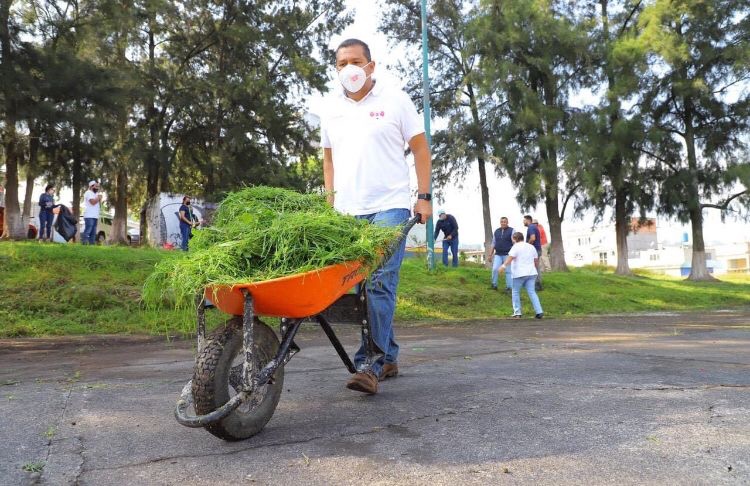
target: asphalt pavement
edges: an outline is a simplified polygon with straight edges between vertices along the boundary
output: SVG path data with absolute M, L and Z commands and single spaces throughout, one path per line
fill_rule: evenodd
M 321 331 L 311 325 L 297 340 L 302 350 L 287 366 L 283 395 L 273 418 L 259 435 L 242 442 L 223 442 L 201 429 L 184 428 L 173 419 L 173 407 L 183 385 L 192 375 L 194 342 L 139 337 L 103 337 L 0 341 L 0 484 L 164 485 L 183 484 L 550 484 L 750 484 L 750 309 L 692 314 L 660 314 L 595 317 L 576 320 L 505 320 L 397 328 L 401 350 L 399 378 L 381 382 L 379 395 L 367 396 L 345 389 L 348 373 Z M 353 352 L 358 334 L 350 327 L 340 327 L 342 342 Z

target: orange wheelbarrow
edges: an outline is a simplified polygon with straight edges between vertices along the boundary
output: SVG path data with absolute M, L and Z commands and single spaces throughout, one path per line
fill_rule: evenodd
M 401 245 L 409 231 L 422 218 L 417 214 L 402 229 L 400 237 L 384 254 L 380 265 L 371 271 L 358 262 L 347 262 L 300 274 L 255 283 L 212 287 L 196 297 L 198 349 L 192 379 L 184 387 L 175 409 L 175 417 L 180 424 L 190 427 L 203 427 L 215 436 L 230 441 L 247 439 L 260 432 L 273 415 L 283 389 L 284 366 L 300 349 L 293 340 L 304 321 L 319 323 L 350 374 L 357 371 L 331 326 L 331 322 L 355 323 L 360 326 L 366 345 L 365 368 L 369 367 L 385 353 L 373 341 L 371 334 L 365 285 L 360 285 L 355 293 L 348 293 L 352 288 L 376 272 Z M 233 316 L 226 324 L 207 336 L 205 328 L 205 309 L 215 307 Z M 272 329 L 257 317 L 280 317 L 280 340 Z

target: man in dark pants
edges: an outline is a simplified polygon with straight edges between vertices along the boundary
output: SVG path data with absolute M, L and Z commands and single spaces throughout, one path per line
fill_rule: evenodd
M 184 251 L 188 251 L 189 240 L 191 237 L 192 229 L 198 224 L 190 206 L 191 200 L 189 196 L 184 196 L 182 204 L 179 209 L 178 215 L 180 221 L 181 243 L 181 249 Z
M 541 235 L 536 224 L 533 223 L 533 219 L 531 215 L 524 215 L 524 224 L 527 228 L 526 238 L 526 242 L 534 246 L 538 254 L 537 265 L 537 276 L 535 285 L 535 289 L 538 291 L 542 290 L 542 284 L 541 267 L 539 263 L 542 253 Z
M 452 255 L 452 267 L 458 267 L 458 249 L 459 245 L 458 236 L 458 225 L 455 217 L 449 214 L 446 214 L 445 210 L 441 209 L 438 212 L 439 220 L 436 225 L 435 229 L 434 238 L 437 238 L 440 231 L 442 230 L 444 235 L 442 256 L 444 266 L 448 266 L 448 249 L 450 248 Z

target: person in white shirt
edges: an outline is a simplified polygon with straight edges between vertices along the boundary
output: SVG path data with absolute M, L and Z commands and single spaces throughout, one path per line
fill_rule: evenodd
M 368 45 L 357 39 L 347 39 L 336 48 L 336 67 L 342 88 L 327 99 L 327 109 L 321 118 L 321 139 L 324 150 L 324 181 L 329 200 L 338 211 L 367 220 L 373 224 L 392 226 L 404 224 L 410 217 L 411 200 L 409 166 L 404 155 L 407 145 L 413 154 L 418 186 L 418 197 L 414 209 L 424 223 L 432 214 L 430 187 L 431 159 L 423 122 L 409 96 L 403 91 L 372 79 L 376 64 L 372 59 Z M 405 247 L 403 243 L 380 271 L 373 274 L 366 287 L 372 339 L 385 355 L 371 364 L 367 363 L 365 335 L 354 359 L 357 371 L 347 383 L 347 388 L 370 394 L 377 393 L 379 381 L 398 375 L 398 349 L 392 326 L 400 268 Z
M 543 310 L 538 296 L 535 289 L 535 284 L 537 276 L 538 254 L 536 248 L 532 245 L 524 241 L 524 235 L 519 232 L 515 232 L 512 236 L 513 246 L 508 253 L 508 256 L 504 263 L 499 267 L 498 272 L 505 271 L 508 265 L 510 265 L 513 282 L 512 292 L 513 318 L 521 318 L 522 314 L 520 294 L 521 288 L 525 288 L 534 309 L 536 318 L 539 319 L 543 318 Z
M 99 219 L 100 213 L 101 202 L 103 198 L 102 194 L 99 194 L 99 185 L 97 181 L 93 180 L 88 183 L 88 189 L 84 195 L 84 210 L 83 214 L 84 222 L 84 230 L 82 235 L 81 242 L 84 245 L 88 244 L 93 246 L 96 242 L 96 236 L 97 224 Z

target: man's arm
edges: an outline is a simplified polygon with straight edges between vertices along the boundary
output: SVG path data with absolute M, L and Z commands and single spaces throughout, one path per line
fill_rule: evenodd
M 451 237 L 456 237 L 459 227 L 456 219 L 454 218 L 456 217 L 451 216 L 452 224 L 454 228 L 454 229 L 451 234 Z
M 414 156 L 416 176 L 417 176 L 418 193 L 426 193 L 430 192 L 431 178 L 431 155 L 425 134 L 424 133 L 413 136 L 409 141 L 408 145 Z M 432 214 L 432 202 L 418 199 L 414 209 L 416 213 L 421 214 L 422 218 L 420 223 L 425 223 Z
M 333 173 L 334 169 L 333 167 L 332 148 L 324 148 L 323 163 L 324 185 L 326 191 L 329 204 L 334 205 L 333 180 Z
M 498 273 L 505 270 L 511 263 L 514 259 L 514 257 L 512 255 L 508 255 L 505 261 L 498 269 Z

